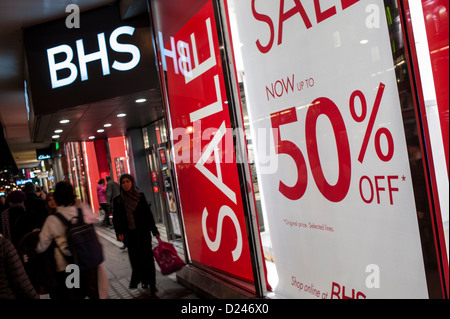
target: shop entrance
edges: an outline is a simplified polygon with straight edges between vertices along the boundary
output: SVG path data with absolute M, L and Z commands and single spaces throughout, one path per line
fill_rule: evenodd
M 147 156 L 152 183 L 152 191 L 153 201 L 155 204 L 155 214 L 156 222 L 163 223 L 166 227 L 167 235 L 168 239 L 175 240 L 181 237 L 180 225 L 178 221 L 176 201 L 173 187 L 173 183 L 167 160 L 167 151 L 165 147 L 159 147 L 156 145 L 152 145 L 147 150 Z
M 163 190 L 161 181 L 161 173 L 156 156 L 156 145 L 152 145 L 151 147 L 147 149 L 147 157 L 152 183 L 152 192 L 155 214 L 156 223 L 160 223 L 164 222 L 164 212 L 167 210 L 163 195 Z
M 152 186 L 152 198 L 154 205 L 156 223 L 164 223 L 167 233 L 167 239 L 174 240 L 181 238 L 181 231 L 178 216 L 178 212 L 173 180 L 170 165 L 170 151 L 167 147 L 167 137 L 165 123 L 163 119 L 161 119 L 144 128 L 143 132 L 145 149 Z

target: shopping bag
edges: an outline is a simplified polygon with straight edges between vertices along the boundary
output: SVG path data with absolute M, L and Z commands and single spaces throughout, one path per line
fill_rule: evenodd
M 168 275 L 179 270 L 184 266 L 184 262 L 178 255 L 172 243 L 165 242 L 158 238 L 158 244 L 153 250 L 154 257 L 157 263 L 160 268 L 163 275 Z

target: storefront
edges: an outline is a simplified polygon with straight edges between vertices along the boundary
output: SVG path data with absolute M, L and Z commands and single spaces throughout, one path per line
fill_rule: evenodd
M 105 139 L 100 139 L 93 141 L 73 142 L 63 143 L 63 155 L 64 164 L 62 180 L 66 180 L 73 184 L 78 199 L 91 204 L 93 210 L 100 211 L 100 206 L 98 201 L 97 188 L 98 182 L 102 179 L 106 180 L 106 176 L 109 176 L 117 182 L 122 174 L 131 172 L 125 136 L 121 137 L 117 137 Z
M 114 6 L 85 13 L 82 24 L 89 29 L 67 31 L 62 20 L 25 30 L 31 101 L 30 126 L 36 140 L 44 139 L 51 129 L 60 131 L 61 153 L 55 157 L 55 174 L 72 182 L 79 198 L 98 208 L 95 188 L 99 179 L 111 174 L 117 182 L 122 174 L 131 172 L 152 206 L 156 221 L 165 224 L 169 240 L 183 241 L 187 265 L 177 273 L 177 280 L 201 294 L 218 298 L 296 298 L 303 299 L 448 298 L 448 2 L 435 0 L 384 1 L 336 0 L 325 1 L 277 0 L 150 0 L 144 16 L 123 19 Z M 43 36 L 58 30 L 53 37 Z
M 441 76 L 440 68 L 448 69 L 448 4 L 437 1 L 373 1 L 369 4 L 359 0 L 321 1 L 153 0 L 150 4 L 167 117 L 177 199 L 189 264 L 177 275 L 181 282 L 213 295 L 214 287 L 221 286 L 216 296 L 235 296 L 326 299 L 363 298 L 448 298 L 448 77 Z M 426 74 L 434 78 L 435 86 L 424 88 Z M 415 29 L 426 21 L 427 30 L 421 34 Z M 422 52 L 431 61 L 424 70 Z M 429 48 L 421 48 L 428 36 Z

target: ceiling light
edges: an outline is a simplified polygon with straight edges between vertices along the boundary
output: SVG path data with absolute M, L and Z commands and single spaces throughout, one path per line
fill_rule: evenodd
M 56 139 L 60 137 L 60 135 L 54 135 L 53 134 L 52 139 Z
M 61 120 L 60 122 L 61 124 L 65 124 L 70 122 L 70 120 L 64 119 L 66 120 Z
M 360 44 L 367 44 L 369 41 L 365 39 L 366 40 L 362 40 L 361 39 Z
M 134 102 L 138 103 L 142 103 L 148 101 L 144 98 L 140 98 L 142 99 L 138 99 Z
M 90 136 L 89 139 L 95 139 L 95 136 Z
M 110 127 L 113 125 L 109 123 L 106 124 L 104 124 L 104 127 Z
M 98 129 L 97 132 L 100 133 L 104 132 L 104 129 Z
M 62 129 L 58 129 L 53 132 L 57 133 L 61 133 L 64 131 Z
M 118 114 L 117 117 L 124 117 L 127 115 L 124 113 L 120 113 L 122 114 Z

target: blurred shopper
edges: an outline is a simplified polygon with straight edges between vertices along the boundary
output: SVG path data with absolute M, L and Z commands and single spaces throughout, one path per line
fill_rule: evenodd
M 26 209 L 24 203 L 27 197 L 25 193 L 21 191 L 13 191 L 8 195 L 7 200 L 9 207 L 1 213 L 0 233 L 2 233 L 4 237 L 12 242 L 16 246 L 25 234 L 39 228 L 40 226 L 40 221 L 36 217 L 35 213 Z
M 106 191 L 106 197 L 109 210 L 112 212 L 114 211 L 114 206 L 113 204 L 114 198 L 120 195 L 120 185 L 112 178 L 109 175 L 105 177 L 107 182 Z M 120 249 L 126 249 L 126 245 L 124 242 L 123 245 Z
M 7 201 L 6 203 L 6 198 L 3 194 L 1 197 L 0 195 L 0 213 L 4 211 L 7 207 L 8 209 Z
M 114 208 L 113 203 L 114 198 L 120 195 L 120 187 L 118 183 L 112 178 L 109 175 L 105 177 L 107 182 L 106 189 L 106 197 L 107 203 L 110 209 L 112 212 Z
M 42 188 L 38 186 L 36 186 L 36 193 L 37 197 L 45 200 L 46 196 L 46 194 Z
M 99 180 L 97 187 L 97 196 L 99 204 L 101 208 L 104 212 L 104 219 L 102 225 L 105 226 L 111 226 L 109 211 L 107 203 L 106 195 L 106 191 L 105 178 L 104 180 L 103 178 Z
M 68 265 L 64 252 L 68 251 L 68 246 L 66 234 L 67 228 L 65 224 L 55 215 L 49 215 L 39 235 L 39 242 L 36 248 L 37 253 L 43 252 L 50 247 L 53 241 L 55 242 L 54 257 L 55 257 L 58 286 L 52 298 L 59 299 L 83 299 L 87 296 L 91 299 L 105 298 L 107 294 L 108 284 L 104 271 L 103 264 L 98 267 L 86 270 L 80 270 L 80 288 L 74 288 L 70 289 L 66 287 L 66 278 L 70 273 L 65 272 Z M 92 224 L 96 222 L 98 217 L 90 208 L 87 204 L 80 202 L 77 203 L 73 187 L 69 182 L 58 182 L 55 187 L 54 198 L 57 205 L 56 211 L 61 214 L 66 220 L 70 221 L 78 216 L 78 207 L 82 209 L 83 218 L 85 223 Z
M 29 279 L 17 252 L 13 244 L 7 239 L 0 234 L 0 299 L 40 299 L 38 294 L 32 285 Z
M 150 293 L 155 294 L 156 290 L 156 278 L 155 267 L 152 249 L 152 238 L 150 232 L 159 239 L 160 235 L 154 221 L 154 218 L 144 194 L 138 191 L 136 187 L 134 178 L 128 174 L 123 174 L 120 178 L 120 196 L 114 198 L 113 222 L 117 237 L 127 245 L 130 263 L 132 268 L 132 272 L 129 289 L 137 288 L 138 284 L 141 283 L 143 288 L 150 288 Z
M 45 202 L 45 200 L 37 196 L 36 191 L 35 185 L 31 182 L 27 182 L 24 187 L 23 192 L 25 192 L 27 197 L 24 203 L 27 210 L 34 213 L 39 223 L 39 227 L 43 227 L 42 226 L 48 214 Z
M 46 196 L 45 200 L 48 213 L 48 215 L 53 215 L 55 212 L 56 214 L 56 209 L 57 205 L 55 200 L 54 199 L 54 193 L 50 193 Z

